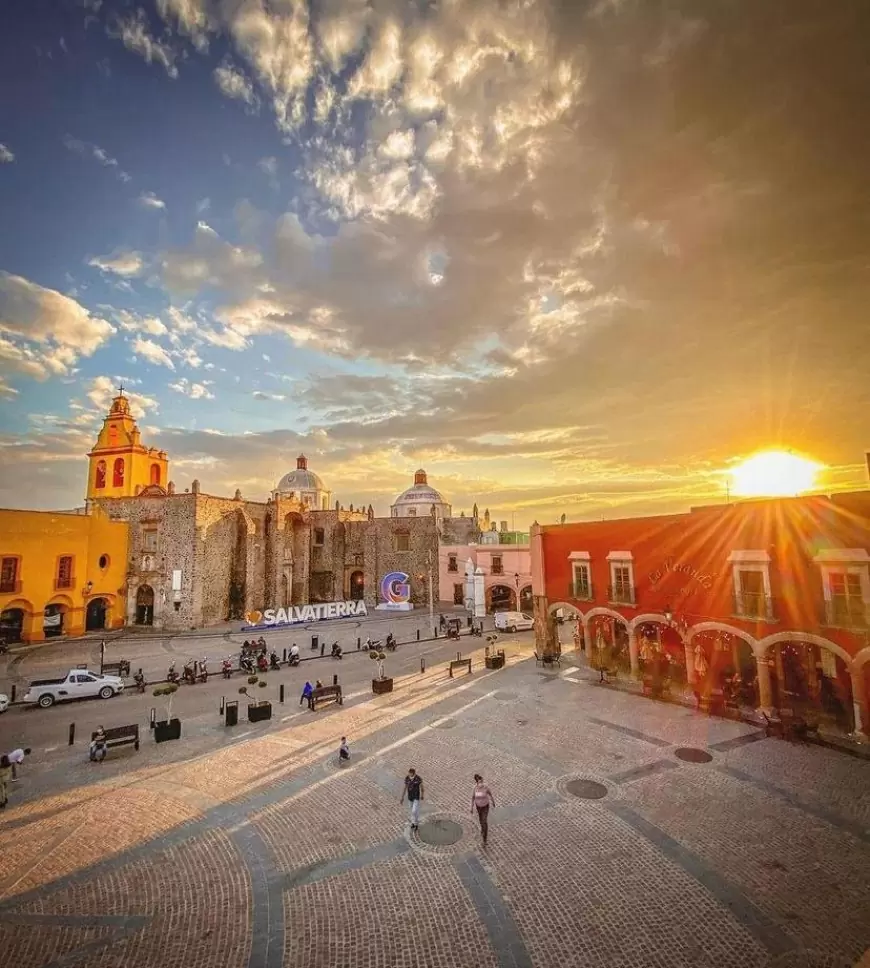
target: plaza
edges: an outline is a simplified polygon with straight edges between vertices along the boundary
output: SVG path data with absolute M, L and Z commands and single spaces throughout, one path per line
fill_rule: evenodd
M 0 951 L 15 968 L 63 966 L 222 966 L 246 968 L 402 966 L 522 968 L 529 966 L 855 966 L 870 946 L 870 762 L 827 749 L 766 738 L 758 728 L 598 686 L 583 662 L 567 652 L 554 672 L 536 666 L 529 643 L 508 641 L 506 669 L 484 671 L 481 650 L 472 653 L 474 674 L 449 680 L 443 662 L 397 677 L 393 696 L 352 695 L 341 709 L 291 715 L 201 743 L 143 744 L 140 754 L 112 753 L 104 764 L 27 765 L 0 823 Z M 473 773 L 482 772 L 496 797 L 487 848 L 482 848 L 470 808 Z M 409 765 L 425 778 L 420 830 L 412 833 L 399 800 Z M 342 734 L 351 742 L 351 765 L 340 769 L 335 752 Z

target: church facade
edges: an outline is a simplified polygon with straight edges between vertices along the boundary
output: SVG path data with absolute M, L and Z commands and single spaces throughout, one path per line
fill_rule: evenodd
M 406 574 L 412 604 L 427 604 L 429 572 L 432 568 L 435 601 L 439 599 L 438 578 L 439 523 L 435 516 L 375 518 L 372 508 L 343 507 L 338 501 L 330 505 L 331 494 L 301 455 L 295 469 L 283 477 L 266 501 L 247 500 L 238 490 L 232 498 L 202 493 L 198 480 L 180 493 L 168 479 L 169 462 L 166 453 L 143 447 L 126 397 L 120 392 L 113 402 L 89 459 L 87 508 L 99 508 L 111 521 L 126 522 L 129 532 L 126 583 L 126 623 L 179 631 L 229 621 L 244 621 L 247 613 L 302 604 L 360 600 L 373 608 L 379 601 L 379 584 L 391 571 Z

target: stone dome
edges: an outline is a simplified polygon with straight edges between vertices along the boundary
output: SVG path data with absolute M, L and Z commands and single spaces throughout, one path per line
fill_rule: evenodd
M 391 507 L 392 517 L 420 517 L 432 514 L 433 506 L 436 518 L 450 517 L 451 508 L 445 501 L 440 492 L 428 483 L 426 472 L 421 469 L 415 473 L 413 485 L 398 495 Z
M 329 493 L 319 475 L 308 469 L 307 457 L 300 455 L 297 459 L 297 468 L 289 472 L 282 477 L 273 492 L 273 497 L 294 497 L 301 501 L 306 501 L 312 507 L 319 510 L 326 509 L 329 498 Z

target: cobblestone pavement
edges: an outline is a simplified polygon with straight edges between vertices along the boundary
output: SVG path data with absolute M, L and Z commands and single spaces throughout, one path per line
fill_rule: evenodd
M 503 671 L 485 672 L 477 653 L 474 675 L 447 681 L 441 669 L 397 683 L 397 692 L 323 715 L 297 718 L 217 750 L 182 760 L 177 743 L 175 760 L 147 763 L 74 788 L 26 800 L 27 770 L 0 819 L 0 953 L 14 968 L 201 968 L 322 968 L 473 968 L 543 968 L 547 966 L 675 966 L 679 968 L 845 968 L 859 963 L 870 945 L 870 763 L 829 750 L 762 738 L 754 728 L 597 687 L 580 669 L 569 676 L 542 672 L 515 646 Z M 470 811 L 471 775 L 483 771 L 497 798 L 485 850 Z M 406 769 L 416 766 L 426 789 L 419 832 L 412 832 L 399 798 Z M 340 768 L 335 751 L 342 733 L 351 741 L 352 763 Z

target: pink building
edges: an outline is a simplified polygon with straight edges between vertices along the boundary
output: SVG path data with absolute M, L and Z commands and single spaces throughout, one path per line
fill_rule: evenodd
M 442 604 L 465 605 L 465 576 L 469 561 L 473 569 L 480 569 L 484 577 L 486 608 L 488 613 L 507 610 L 517 610 L 517 601 L 519 597 L 520 606 L 519 610 L 531 613 L 533 605 L 531 571 L 531 554 L 529 545 L 488 543 L 466 545 L 441 545 L 439 549 L 439 582 L 440 600 Z

